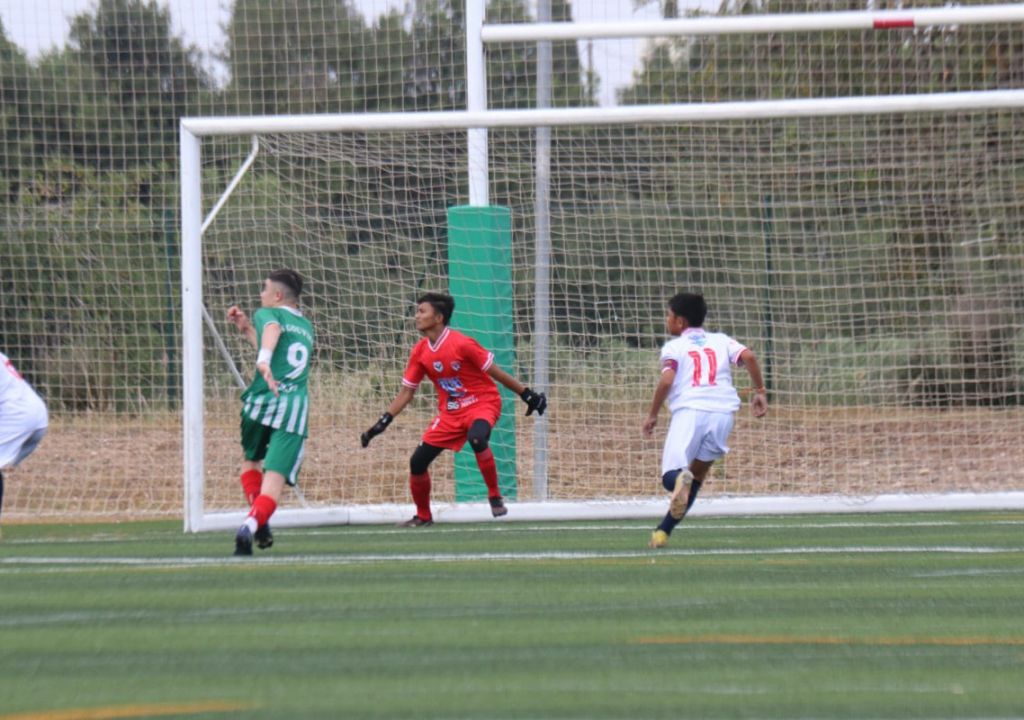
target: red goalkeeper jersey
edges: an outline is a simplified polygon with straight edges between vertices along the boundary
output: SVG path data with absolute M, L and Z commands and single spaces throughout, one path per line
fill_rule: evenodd
M 403 385 L 416 389 L 425 376 L 433 382 L 438 392 L 438 407 L 440 413 L 457 413 L 469 407 L 484 403 L 493 404 L 500 408 L 501 400 L 497 387 L 486 371 L 494 363 L 494 355 L 482 347 L 477 341 L 450 328 L 446 328 L 433 344 L 426 338 L 421 339 L 414 347 L 402 379 Z

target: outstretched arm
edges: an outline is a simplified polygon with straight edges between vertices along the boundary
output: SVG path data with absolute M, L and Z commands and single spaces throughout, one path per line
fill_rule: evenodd
M 545 394 L 535 392 L 515 379 L 493 362 L 486 372 L 491 377 L 518 395 L 528 405 L 527 416 L 536 411 L 539 415 L 543 415 L 547 406 L 547 399 Z
M 486 372 L 489 376 L 509 389 L 517 395 L 521 395 L 526 388 L 525 386 L 499 367 L 493 362 Z
M 362 447 L 367 447 L 372 439 L 378 435 L 384 432 L 396 416 L 401 413 L 413 398 L 417 389 L 404 385 L 386 410 L 382 415 L 370 428 L 361 434 L 360 439 Z
M 676 373 L 675 369 L 671 367 L 665 367 L 662 372 L 654 393 L 650 410 L 648 415 L 642 427 L 643 434 L 646 436 L 651 436 L 658 420 L 658 416 L 672 386 Z
M 763 376 L 756 357 L 752 351 L 745 349 L 740 356 L 740 362 L 746 369 L 750 377 L 753 388 L 753 394 L 751 402 L 751 407 L 754 417 L 762 417 L 766 414 L 768 409 L 767 392 L 764 383 Z
M 387 409 L 387 413 L 394 417 L 401 413 L 404 409 L 411 401 L 415 395 L 416 389 L 403 385 L 402 387 Z

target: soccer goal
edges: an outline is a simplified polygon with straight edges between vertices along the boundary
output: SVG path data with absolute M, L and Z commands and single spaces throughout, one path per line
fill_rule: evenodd
M 305 307 L 318 332 L 318 349 L 311 382 L 311 433 L 299 488 L 274 519 L 280 525 L 394 521 L 408 514 L 408 458 L 435 408 L 430 387 L 365 451 L 357 438 L 394 396 L 414 335 L 410 312 L 420 292 L 449 288 L 455 266 L 475 260 L 451 257 L 451 208 L 466 205 L 474 168 L 466 133 L 487 130 L 488 201 L 510 217 L 507 252 L 478 258 L 508 281 L 505 297 L 459 295 L 453 324 L 494 313 L 509 327 L 512 373 L 527 381 L 543 366 L 551 408 L 540 427 L 519 416 L 499 442 L 514 458 L 509 519 L 652 517 L 665 510 L 658 479 L 662 434 L 647 440 L 639 432 L 655 382 L 666 298 L 684 287 L 704 292 L 710 304 L 709 326 L 729 332 L 756 351 L 765 370 L 772 404 L 768 418 L 754 421 L 744 405 L 732 437 L 732 453 L 717 466 L 695 512 L 727 513 L 1024 507 L 1024 407 L 1022 305 L 1024 301 L 1024 89 L 927 94 L 566 109 L 182 119 L 185 521 L 188 530 L 233 528 L 244 514 L 237 476 L 238 387 L 252 370 L 252 353 L 230 334 L 222 312 L 234 302 L 252 310 L 261 277 L 278 266 L 295 267 L 309 282 Z M 487 506 L 459 484 L 456 461 L 433 466 L 439 520 L 483 520 Z M 538 127 L 549 128 L 549 213 L 538 218 L 535 177 Z M 537 234 L 542 226 L 550 246 L 538 264 Z
M 731 455 L 718 467 L 704 508 L 740 510 L 888 507 L 902 496 L 911 507 L 1019 502 L 1023 421 L 1020 306 L 1024 293 L 1024 217 L 1019 200 L 1024 162 L 1024 90 L 922 96 L 630 108 L 383 116 L 183 120 L 185 379 L 189 528 L 201 529 L 237 519 L 237 380 L 224 357 L 239 358 L 242 372 L 251 372 L 251 353 L 227 333 L 222 311 L 233 302 L 252 307 L 261 277 L 275 266 L 295 266 L 310 282 L 306 307 L 318 331 L 310 441 L 296 508 L 284 508 L 280 522 L 366 522 L 392 519 L 406 499 L 407 460 L 434 408 L 429 391 L 366 451 L 357 437 L 394 395 L 414 335 L 410 312 L 418 292 L 448 286 L 447 210 L 465 196 L 465 129 L 484 125 L 490 132 L 493 201 L 511 209 L 514 373 L 529 380 L 534 358 L 532 128 L 542 123 L 553 129 L 552 233 L 546 498 L 534 499 L 530 424 L 515 424 L 518 465 L 512 517 L 650 514 L 657 485 L 660 440 L 643 440 L 640 427 L 656 376 L 665 298 L 682 286 L 704 291 L 711 306 L 710 324 L 745 340 L 761 356 L 771 393 L 771 416 L 756 422 L 741 410 Z M 258 147 L 247 176 L 201 234 L 199 170 L 208 186 L 250 142 Z M 459 508 L 442 465 L 436 479 L 450 519 L 474 518 L 473 506 Z M 459 296 L 454 326 L 480 299 Z M 203 311 L 211 317 L 207 337 L 228 343 L 203 342 Z

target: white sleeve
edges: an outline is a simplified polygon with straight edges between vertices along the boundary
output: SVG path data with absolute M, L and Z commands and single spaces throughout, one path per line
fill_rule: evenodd
M 678 372 L 680 364 L 680 360 L 672 351 L 672 343 L 666 343 L 661 350 L 659 362 L 659 372 L 664 372 L 665 369 L 670 368 Z
M 741 354 L 748 349 L 748 348 L 734 339 L 727 336 L 727 350 L 730 363 L 739 366 L 741 365 Z

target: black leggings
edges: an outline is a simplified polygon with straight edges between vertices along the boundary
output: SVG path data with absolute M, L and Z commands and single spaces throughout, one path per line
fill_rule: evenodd
M 431 463 L 443 452 L 444 448 L 435 446 L 422 442 L 415 450 L 410 459 L 410 472 L 414 475 L 426 473 Z M 492 427 L 487 421 L 479 419 L 473 422 L 467 434 L 467 439 L 475 453 L 480 453 L 489 448 L 489 438 Z

